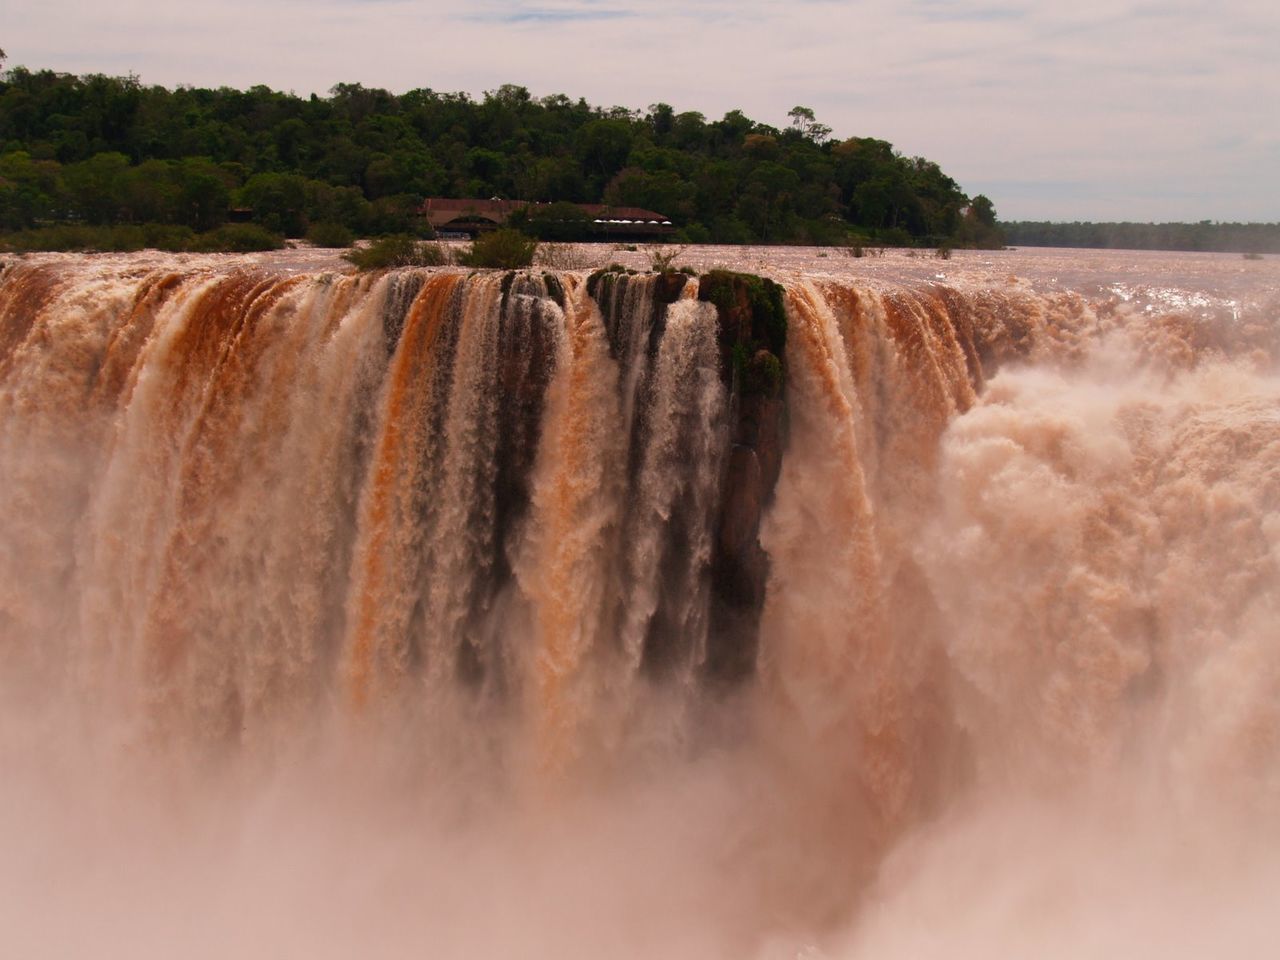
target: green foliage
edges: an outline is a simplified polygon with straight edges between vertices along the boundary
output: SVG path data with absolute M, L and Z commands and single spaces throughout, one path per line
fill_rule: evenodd
M 62 172 L 62 179 L 69 199 L 84 220 L 92 224 L 102 224 L 113 223 L 120 219 L 123 197 L 124 178 L 129 168 L 129 159 L 117 151 L 96 154 L 83 162 L 67 165 Z
M 459 262 L 467 266 L 483 268 L 516 269 L 531 266 L 538 243 L 517 230 L 502 229 L 479 235 L 467 251 L 460 256 Z
M 295 174 L 261 173 L 252 176 L 239 191 L 239 202 L 252 210 L 254 221 L 270 230 L 292 237 L 303 237 L 307 229 L 306 209 L 307 205 L 306 178 Z
M 306 235 L 307 241 L 317 247 L 332 248 L 343 248 L 351 246 L 355 238 L 353 232 L 343 224 L 331 221 L 323 221 L 312 224 L 309 228 Z
M 603 193 L 604 203 L 614 206 L 632 206 L 663 213 L 677 222 L 687 222 L 696 215 L 698 188 L 687 180 L 681 169 L 689 166 L 688 159 L 678 154 L 646 150 L 634 158 L 656 169 L 632 165 L 620 171 L 610 180 Z
M 743 373 L 742 386 L 743 393 L 748 395 L 755 394 L 775 395 L 783 381 L 783 369 L 781 360 L 774 354 L 766 350 L 758 350 L 746 363 Z
M 127 252 L 147 248 L 171 251 L 214 252 L 248 252 L 278 249 L 284 245 L 281 237 L 252 224 L 229 224 L 198 235 L 187 226 L 166 224 L 113 225 L 64 224 L 25 230 L 0 236 L 0 249 L 17 252 L 52 251 L 74 251 Z
M 203 157 L 189 157 L 173 163 L 168 172 L 175 196 L 176 206 L 169 216 L 162 218 L 167 222 L 183 223 L 197 230 L 208 230 L 222 223 L 227 217 L 232 189 L 237 177 L 232 171 L 221 168 Z
M 446 251 L 437 244 L 420 241 L 408 234 L 394 234 L 379 238 L 366 247 L 353 249 L 342 256 L 361 270 L 365 270 L 417 266 L 441 266 L 448 262 Z
M 599 190 L 620 170 L 630 152 L 636 132 L 633 122 L 620 118 L 592 119 L 577 129 L 574 138 L 574 151 L 584 171 L 596 181 Z
M 782 287 L 766 278 L 723 270 L 714 270 L 700 277 L 698 299 L 715 304 L 719 318 L 722 349 L 727 346 L 733 381 L 743 396 L 760 395 L 776 396 L 786 375 L 783 361 L 787 326 Z
M 15 66 L 0 77 L 0 229 L 19 230 L 55 222 L 97 225 L 172 224 L 203 231 L 246 217 L 270 231 L 300 238 L 316 223 L 337 223 L 359 236 L 420 233 L 419 205 L 425 195 L 474 196 L 644 207 L 672 217 L 681 242 L 838 244 L 851 232 L 882 245 L 999 245 L 994 210 L 982 196 L 970 199 L 934 163 L 901 155 L 886 141 L 867 138 L 833 139 L 808 106 L 793 107 L 782 130 L 733 110 L 717 120 L 659 103 L 642 111 L 597 107 L 561 94 L 535 99 L 522 87 L 507 85 L 477 100 L 466 94 L 417 89 L 398 95 L 357 84 L 338 84 L 327 97 L 300 97 L 258 85 L 248 90 L 146 87 L 135 77 L 75 76 Z M 527 231 L 546 241 L 576 240 L 587 226 L 561 209 L 560 216 L 531 216 Z
M 745 309 L 750 315 L 750 342 L 754 348 L 764 348 L 778 356 L 784 356 L 787 324 L 782 287 L 771 280 L 754 275 L 714 269 L 700 278 L 699 300 L 712 302 L 723 317 Z
M 706 244 L 712 241 L 712 232 L 703 224 L 695 222 L 687 225 L 676 231 L 676 239 L 689 244 Z
M 542 241 L 561 242 L 587 241 L 593 237 L 592 217 L 575 204 L 567 202 L 557 202 L 546 205 L 528 208 L 521 212 L 525 216 L 515 218 L 512 226 Z
M 830 127 L 817 122 L 814 111 L 810 108 L 802 106 L 795 106 L 787 113 L 792 122 L 792 132 L 803 138 L 820 143 L 828 139 L 832 132 Z
M 143 238 L 136 228 L 119 228 L 78 224 L 47 226 L 5 234 L 0 239 L 0 249 L 11 252 L 58 251 L 129 251 L 141 249 L 145 246 Z
M 177 224 L 146 223 L 141 228 L 146 248 L 170 251 L 182 251 L 194 249 L 197 235 L 189 226 Z
M 283 239 L 278 235 L 256 224 L 244 223 L 226 224 L 204 233 L 195 238 L 191 249 L 201 252 L 253 252 L 279 249 L 284 246 Z
M 652 271 L 658 273 L 674 272 L 673 264 L 684 252 L 684 248 L 655 247 L 648 251 L 649 258 Z

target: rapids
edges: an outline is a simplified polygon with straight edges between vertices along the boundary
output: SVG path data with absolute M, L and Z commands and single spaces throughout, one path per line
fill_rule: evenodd
M 1143 254 L 958 254 L 949 262 L 892 256 L 857 261 L 818 251 L 694 251 L 700 270 L 729 262 L 777 281 L 574 271 L 470 272 L 447 268 L 354 274 L 306 252 L 263 257 L 33 256 L 7 262 L 0 275 L 0 944 L 10 956 L 727 957 L 1264 956 L 1280 927 L 1280 278 L 1273 261 Z M 772 295 L 785 313 L 785 341 L 767 310 Z

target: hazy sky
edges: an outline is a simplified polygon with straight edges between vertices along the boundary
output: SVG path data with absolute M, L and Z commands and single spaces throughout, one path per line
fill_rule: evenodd
M 901 152 L 935 160 L 970 193 L 985 192 L 1006 219 L 1280 220 L 1280 1 L 1210 0 L 1023 2 L 1007 0 L 794 0 L 785 3 L 762 0 L 552 0 L 442 3 L 435 0 L 99 0 L 0 0 L 0 42 L 13 64 L 75 72 L 138 73 L 146 83 L 245 86 L 260 83 L 301 93 L 322 92 L 341 80 L 403 91 L 415 87 L 480 94 L 508 82 L 527 86 L 536 97 L 561 92 L 599 104 L 643 108 L 659 100 L 715 118 L 736 107 L 757 120 L 783 126 L 790 106 L 809 105 L 836 133 L 890 139 Z

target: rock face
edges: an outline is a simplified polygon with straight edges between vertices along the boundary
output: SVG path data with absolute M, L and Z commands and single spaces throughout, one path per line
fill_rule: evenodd
M 749 675 L 754 669 L 758 647 L 758 632 L 769 570 L 769 559 L 759 542 L 760 521 L 777 484 L 786 432 L 785 406 L 783 400 L 786 319 L 781 286 L 756 276 L 716 271 L 702 277 L 698 298 L 715 304 L 720 320 L 721 374 L 731 394 L 732 445 L 724 472 L 711 568 L 712 590 L 705 677 L 713 685 L 729 685 Z

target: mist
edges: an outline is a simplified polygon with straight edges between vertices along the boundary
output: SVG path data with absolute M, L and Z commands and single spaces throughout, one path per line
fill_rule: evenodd
M 0 708 L 0 945 L 22 957 L 437 956 L 784 958 L 1259 955 L 1279 935 L 1275 811 L 1280 792 L 1280 399 L 1273 277 L 1248 282 L 1200 257 L 1195 280 L 1064 291 L 1062 264 L 950 262 L 945 280 L 846 275 L 821 260 L 777 270 L 786 305 L 785 440 L 775 467 L 765 428 L 742 454 L 743 409 L 765 425 L 773 409 L 722 373 L 716 311 L 689 286 L 665 303 L 655 277 L 629 278 L 607 296 L 572 272 L 557 279 L 414 270 L 357 276 L 290 261 L 30 257 L 0 273 Z M 720 571 L 727 538 L 768 556 L 766 590 L 725 621 L 724 600 L 752 599 L 747 571 L 727 594 Z M 747 676 L 717 675 L 708 665 L 727 636 L 751 654 Z

